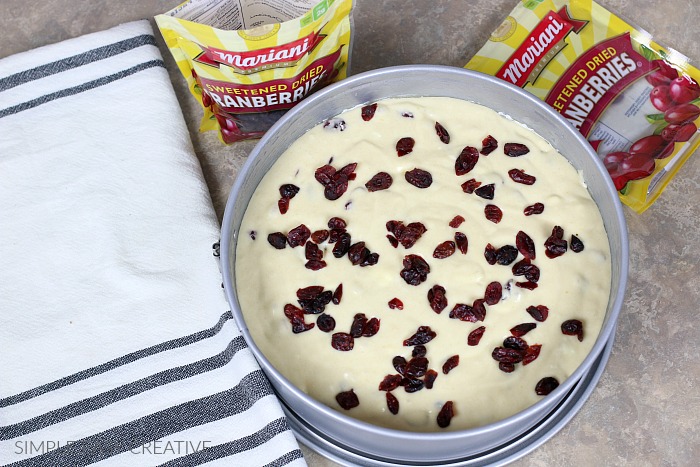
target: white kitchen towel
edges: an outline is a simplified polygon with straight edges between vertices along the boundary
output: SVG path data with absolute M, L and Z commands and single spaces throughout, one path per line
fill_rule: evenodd
M 221 287 L 221 277 L 212 247 L 219 237 L 219 226 L 188 132 L 148 21 L 144 20 L 0 59 L 0 464 L 53 466 L 104 465 L 196 465 L 210 462 L 238 466 L 306 465 L 271 388 L 234 323 Z

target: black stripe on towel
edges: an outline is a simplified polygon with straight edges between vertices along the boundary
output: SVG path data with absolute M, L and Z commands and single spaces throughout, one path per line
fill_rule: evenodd
M 55 381 L 21 393 L 0 400 L 0 408 L 16 404 L 33 398 L 49 392 L 106 372 L 119 367 L 158 353 L 192 344 L 214 336 L 219 333 L 226 322 L 232 318 L 232 313 L 228 311 L 219 318 L 218 324 L 212 327 L 180 338 L 175 339 L 144 349 L 131 353 L 97 366 L 79 372 Z
M 164 438 L 173 434 L 238 414 L 246 412 L 259 400 L 272 394 L 272 390 L 262 370 L 255 370 L 243 378 L 238 385 L 228 390 L 202 398 L 184 403 L 143 417 L 61 447 L 41 455 L 10 464 L 12 466 L 35 466 L 74 467 L 88 465 L 140 447 L 150 442 Z
M 258 431 L 249 435 L 233 441 L 214 446 L 209 447 L 176 459 L 170 461 L 160 465 L 160 467 L 184 467 L 206 463 L 221 458 L 235 455 L 256 448 L 265 444 L 276 436 L 289 430 L 287 423 L 285 418 L 280 418 L 273 421 Z M 298 448 L 276 459 L 269 467 L 281 466 L 285 465 L 294 460 L 304 456 Z
M 237 336 L 229 344 L 225 350 L 217 355 L 189 364 L 169 369 L 102 393 L 73 403 L 22 422 L 6 426 L 0 426 L 0 441 L 8 440 L 22 436 L 101 408 L 158 387 L 205 373 L 222 367 L 231 361 L 233 357 L 239 350 L 248 348 L 242 336 Z
M 105 85 L 144 70 L 155 67 L 165 67 L 163 60 L 157 59 L 148 61 L 139 64 L 111 75 L 106 76 L 69 88 L 42 96 L 23 103 L 0 110 L 0 118 L 19 113 L 63 97 L 71 96 L 77 94 Z
M 144 34 L 93 49 L 87 51 L 70 57 L 68 57 L 8 76 L 4 78 L 0 79 L 0 92 L 7 90 L 20 85 L 65 71 L 97 61 L 108 58 L 133 49 L 146 45 L 151 45 L 156 46 L 155 38 L 149 34 Z

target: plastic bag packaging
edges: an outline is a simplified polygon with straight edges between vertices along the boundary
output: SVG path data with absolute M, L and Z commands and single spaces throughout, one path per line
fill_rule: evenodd
M 678 52 L 655 42 L 650 34 L 630 24 L 591 0 L 525 0 L 519 2 L 478 53 L 466 64 L 466 68 L 490 74 L 525 89 L 546 102 L 560 113 L 585 136 L 601 158 L 619 193 L 621 201 L 640 214 L 655 201 L 683 164 L 700 145 L 698 128 L 700 113 L 700 71 L 689 63 L 687 58 Z
M 214 0 L 188 0 L 172 10 L 154 18 L 192 94 L 204 108 L 200 131 L 217 130 L 223 143 L 259 138 L 289 109 L 316 90 L 347 77 L 351 52 L 353 0 Z

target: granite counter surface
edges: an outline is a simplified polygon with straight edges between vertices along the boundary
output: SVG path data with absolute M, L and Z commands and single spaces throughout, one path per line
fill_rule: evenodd
M 683 466 L 697 465 L 700 453 L 700 369 L 697 346 L 700 341 L 700 319 L 697 315 L 700 299 L 700 155 L 692 156 L 656 203 L 642 215 L 625 208 L 630 240 L 630 278 L 610 360 L 600 381 L 589 400 L 567 426 L 540 447 L 512 464 L 517 466 L 588 465 Z M 515 5 L 515 0 L 388 0 L 380 1 L 358 0 L 354 14 L 356 33 L 352 59 L 352 73 L 393 65 L 422 63 L 463 66 L 478 50 Z M 0 0 L 0 58 L 16 53 L 137 19 L 152 17 L 177 5 L 179 0 L 70 1 L 66 0 Z M 157 38 L 179 100 L 219 218 L 223 216 L 224 208 L 232 183 L 256 141 L 241 142 L 227 147 L 220 143 L 213 132 L 198 133 L 201 110 L 190 94 L 161 38 Z M 700 44 L 697 33 L 700 21 L 696 3 L 690 0 L 603 0 L 602 5 L 651 33 L 657 41 L 685 53 L 696 65 L 700 63 Z M 309 466 L 334 466 L 336 464 L 303 447 Z

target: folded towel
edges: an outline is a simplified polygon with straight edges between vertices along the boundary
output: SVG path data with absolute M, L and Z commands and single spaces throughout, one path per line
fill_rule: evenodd
M 0 60 L 0 464 L 70 466 L 98 463 L 102 465 L 196 465 L 209 462 L 240 466 L 306 465 L 274 394 L 233 321 L 221 287 L 221 276 L 211 247 L 219 239 L 219 226 L 178 104 L 148 21 L 138 21 Z

